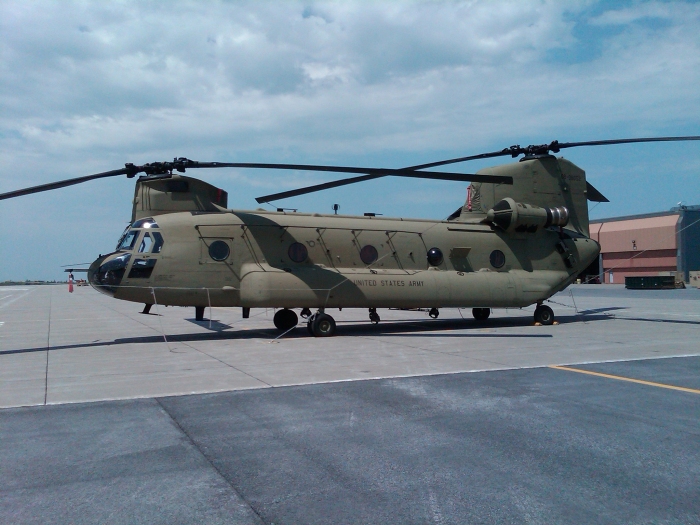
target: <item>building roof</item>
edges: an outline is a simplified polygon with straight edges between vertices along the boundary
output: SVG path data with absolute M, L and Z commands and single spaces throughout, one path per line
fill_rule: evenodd
M 594 224 L 641 219 L 674 215 L 678 215 L 681 211 L 700 211 L 700 205 L 689 205 L 687 206 L 680 206 L 671 208 L 671 210 L 662 212 L 657 212 L 642 214 L 596 219 L 590 219 L 588 224 Z

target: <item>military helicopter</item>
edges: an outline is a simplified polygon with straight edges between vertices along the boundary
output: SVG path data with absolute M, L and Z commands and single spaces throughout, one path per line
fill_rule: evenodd
M 379 323 L 378 308 L 426 308 L 432 317 L 438 317 L 440 307 L 471 307 L 474 318 L 485 322 L 493 308 L 524 307 L 535 304 L 534 321 L 548 326 L 554 322 L 554 312 L 542 302 L 571 284 L 599 255 L 600 245 L 589 237 L 588 201 L 609 202 L 586 178 L 584 171 L 566 159 L 552 155 L 566 148 L 627 143 L 700 140 L 700 136 L 623 139 L 508 147 L 502 150 L 396 169 L 287 164 L 199 162 L 183 158 L 141 165 L 127 164 L 123 168 L 0 194 L 0 200 L 46 191 L 106 177 L 143 174 L 136 181 L 131 220 L 112 253 L 99 256 L 88 268 L 88 282 L 97 290 L 118 299 L 142 303 L 147 314 L 153 304 L 195 307 L 196 320 L 203 320 L 205 307 L 241 307 L 244 319 L 254 307 L 278 307 L 273 319 L 278 330 L 288 331 L 300 322 L 295 309 L 306 319 L 309 333 L 320 338 L 334 335 L 337 326 L 328 309 L 368 308 L 370 322 Z M 362 175 L 257 198 L 262 203 L 387 176 L 470 182 L 467 202 L 445 220 L 431 220 L 291 212 L 281 208 L 276 211 L 228 209 L 228 193 L 201 180 L 183 175 L 188 169 L 229 167 L 338 172 Z M 429 168 L 473 160 L 524 155 L 518 162 L 480 170 L 476 174 L 424 171 Z

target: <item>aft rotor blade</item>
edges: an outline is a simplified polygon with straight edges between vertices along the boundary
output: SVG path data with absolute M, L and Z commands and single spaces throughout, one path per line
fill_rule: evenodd
M 563 149 L 584 146 L 611 145 L 631 143 L 660 142 L 695 141 L 700 140 L 700 136 L 679 136 L 675 137 L 659 137 L 618 139 L 561 143 L 556 140 L 548 144 L 538 145 L 531 145 L 524 147 L 517 145 L 512 146 L 499 151 L 489 152 L 470 156 L 462 157 L 424 164 L 414 169 L 422 169 L 460 162 L 504 156 L 510 156 L 514 158 L 522 154 L 527 155 L 538 155 L 547 154 L 550 152 L 556 153 Z
M 25 195 L 47 191 L 61 188 L 97 179 L 127 174 L 130 173 L 129 168 L 121 168 L 121 169 L 80 177 L 60 181 L 31 187 L 1 194 L 0 195 L 0 200 L 8 199 Z
M 288 170 L 311 171 L 364 174 L 375 177 L 390 176 L 396 176 L 442 180 L 485 182 L 512 184 L 512 177 L 483 175 L 446 172 L 424 172 L 418 171 L 422 166 L 395 169 L 318 165 L 267 163 L 230 163 L 189 161 L 186 168 L 216 168 L 223 167 L 246 168 L 258 168 Z M 357 178 L 363 180 L 369 180 L 363 177 Z
M 691 141 L 696 141 L 700 140 L 700 136 L 680 136 L 678 137 L 661 137 L 641 138 L 619 139 L 592 141 L 564 143 L 553 142 L 558 149 L 562 149 L 583 146 L 610 145 L 618 144 L 635 143 L 662 142 Z
M 465 182 L 482 182 L 498 184 L 513 184 L 513 177 L 470 174 L 451 173 L 441 172 L 423 172 L 409 169 L 391 170 L 374 170 L 374 172 L 367 175 L 339 180 L 273 194 L 255 198 L 258 203 L 268 202 L 324 190 L 365 181 L 387 176 L 397 176 L 413 178 L 419 178 L 435 180 L 447 180 Z

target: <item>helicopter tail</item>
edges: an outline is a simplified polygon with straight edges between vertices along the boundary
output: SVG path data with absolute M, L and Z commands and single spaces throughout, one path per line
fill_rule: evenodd
M 466 202 L 462 209 L 461 218 L 473 217 L 472 213 L 487 214 L 499 211 L 498 207 L 505 207 L 500 202 L 507 199 L 511 202 L 519 203 L 530 208 L 542 208 L 545 215 L 557 214 L 563 211 L 569 215 L 564 228 L 570 229 L 589 237 L 588 200 L 603 202 L 609 202 L 602 194 L 586 181 L 585 172 L 573 163 L 563 158 L 548 155 L 532 158 L 524 158 L 519 162 L 481 170 L 477 174 L 500 175 L 513 177 L 513 184 L 472 183 L 469 188 Z

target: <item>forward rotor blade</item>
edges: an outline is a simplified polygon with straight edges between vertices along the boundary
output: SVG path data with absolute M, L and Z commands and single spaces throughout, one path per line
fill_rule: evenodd
M 71 179 L 70 179 L 31 187 L 6 193 L 0 194 L 0 200 L 8 199 L 25 195 L 47 191 L 61 188 L 85 182 L 96 179 L 121 175 L 131 172 L 126 168 L 122 168 L 120 169 Z
M 485 182 L 512 184 L 512 177 L 495 176 L 445 172 L 426 172 L 416 171 L 423 166 L 415 166 L 396 169 L 317 165 L 268 163 L 229 163 L 211 162 L 207 163 L 190 161 L 186 164 L 186 168 L 215 168 L 226 167 L 249 168 L 258 168 L 288 170 L 312 171 L 367 174 L 356 179 L 365 180 L 370 180 L 364 177 L 371 176 L 375 178 L 386 176 L 396 176 L 442 180 Z M 352 179 L 345 179 L 354 182 L 360 182 Z
M 255 198 L 258 203 L 268 202 L 342 186 L 387 176 L 397 176 L 413 178 L 419 178 L 435 180 L 447 180 L 465 182 L 481 182 L 499 184 L 513 184 L 513 177 L 470 174 L 451 173 L 441 172 L 424 172 L 408 168 L 395 170 L 391 169 L 363 170 L 367 175 L 339 180 L 306 187 Z

